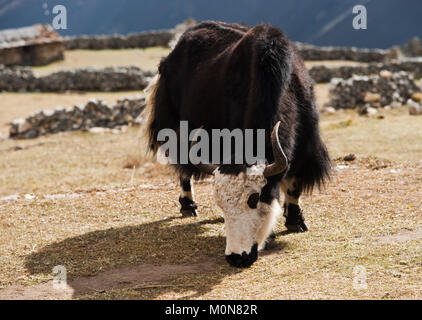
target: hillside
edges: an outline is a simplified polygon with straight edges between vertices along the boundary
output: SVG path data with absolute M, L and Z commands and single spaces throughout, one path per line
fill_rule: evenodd
M 153 29 L 170 28 L 189 17 L 199 20 L 222 20 L 230 22 L 241 22 L 251 25 L 264 22 L 281 27 L 294 40 L 320 45 L 348 46 L 385 48 L 404 43 L 414 36 L 422 37 L 422 1 L 381 0 L 325 0 L 321 1 L 303 0 L 299 1 L 295 0 L 217 0 L 213 1 L 197 0 L 154 0 L 122 0 L 117 2 L 112 0 L 55 0 L 51 1 L 31 0 L 0 0 L 0 29 L 19 27 L 39 23 L 50 23 L 53 17 L 49 11 L 57 4 L 64 4 L 68 11 L 68 29 L 60 32 L 64 35 L 127 33 Z M 352 7 L 356 4 L 366 4 L 368 11 L 368 30 L 355 31 L 352 27 Z

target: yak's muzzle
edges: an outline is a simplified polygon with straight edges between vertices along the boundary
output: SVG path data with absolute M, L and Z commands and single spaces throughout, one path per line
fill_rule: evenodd
M 246 268 L 249 267 L 257 260 L 258 256 L 258 246 L 256 242 L 251 249 L 250 253 L 248 255 L 245 251 L 241 254 L 237 254 L 233 253 L 229 255 L 226 255 L 226 259 L 229 264 L 234 267 L 242 268 Z

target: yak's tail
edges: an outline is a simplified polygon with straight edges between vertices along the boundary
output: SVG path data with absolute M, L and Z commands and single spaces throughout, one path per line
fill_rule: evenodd
M 158 86 L 160 82 L 160 76 L 157 74 L 151 81 L 147 88 L 145 89 L 146 97 L 146 105 L 142 115 L 142 124 L 140 132 L 140 136 L 142 137 L 142 142 L 143 144 L 142 149 L 146 151 L 147 154 L 151 152 L 154 153 L 157 151 L 158 147 L 155 142 L 154 138 L 158 132 L 154 129 L 155 109 L 155 102 L 157 90 Z

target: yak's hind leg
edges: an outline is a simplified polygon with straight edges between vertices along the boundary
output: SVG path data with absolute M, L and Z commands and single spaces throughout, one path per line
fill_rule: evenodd
M 197 211 L 196 213 L 197 206 L 195 202 L 194 203 L 193 193 L 193 189 L 191 183 L 191 177 L 187 177 L 181 176 L 180 179 L 180 183 L 181 191 L 179 199 L 181 206 L 180 212 L 182 213 L 182 217 L 188 217 L 197 216 Z
M 301 210 L 299 206 L 299 199 L 302 192 L 301 188 L 299 187 L 294 178 L 287 178 L 282 181 L 281 188 L 284 193 L 285 197 L 284 208 L 284 215 L 286 219 L 285 225 L 288 230 L 292 232 L 304 232 L 308 230 L 308 229 L 304 222 L 304 218 Z

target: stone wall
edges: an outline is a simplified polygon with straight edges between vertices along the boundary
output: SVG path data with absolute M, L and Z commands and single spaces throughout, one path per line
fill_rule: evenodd
M 135 124 L 139 122 L 138 118 L 145 107 L 145 96 L 140 95 L 134 98 L 127 98 L 120 100 L 114 105 L 110 106 L 105 102 L 101 100 L 91 99 L 84 105 L 79 105 L 72 108 L 65 108 L 59 107 L 53 110 L 45 110 L 34 113 L 25 119 L 15 119 L 10 125 L 9 137 L 13 138 L 18 138 L 25 139 L 37 137 L 41 135 L 50 134 L 66 131 L 70 131 L 81 130 L 85 131 L 95 127 L 113 128 L 130 124 Z
M 141 48 L 156 46 L 173 47 L 180 35 L 189 27 L 197 22 L 193 20 L 188 20 L 183 23 L 178 25 L 174 29 L 144 32 L 125 35 L 99 35 L 72 37 L 67 37 L 63 38 L 63 42 L 67 50 L 82 49 L 89 49 L 93 50 L 110 49 Z M 350 47 L 321 47 L 300 43 L 295 43 L 305 60 L 347 60 L 365 62 L 381 62 L 388 59 L 390 53 L 386 50 L 374 49 L 361 49 Z
M 387 71 L 383 71 L 378 75 L 367 76 L 363 75 L 355 75 L 348 79 L 343 79 L 335 78 L 330 81 L 329 88 L 330 101 L 325 107 L 332 107 L 336 109 L 350 109 L 358 107 L 370 106 L 375 108 L 384 107 L 395 103 L 404 104 L 414 94 L 420 90 L 416 85 L 412 75 L 403 71 L 396 73 L 391 73 Z
M 34 91 L 33 87 L 35 83 L 35 77 L 33 72 L 31 68 L 27 67 L 5 67 L 4 65 L 0 65 L 0 91 L 12 92 L 19 91 Z
M 82 49 L 98 50 L 105 49 L 114 49 L 137 48 L 142 48 L 158 46 L 168 47 L 169 43 L 174 35 L 174 30 L 162 30 L 160 31 L 154 31 L 137 33 L 126 35 L 112 35 L 110 36 L 100 35 L 73 37 L 64 37 L 63 42 L 67 50 Z
M 422 58 L 416 58 L 412 59 L 407 59 L 399 62 L 369 63 L 368 65 L 356 66 L 344 66 L 331 68 L 321 65 L 314 66 L 308 71 L 316 83 L 325 83 L 334 78 L 342 78 L 346 79 L 351 77 L 354 75 L 366 75 L 379 74 L 383 70 L 387 70 L 394 73 L 396 72 L 405 71 L 413 74 L 415 78 L 422 78 Z
M 319 60 L 346 60 L 364 62 L 381 62 L 387 59 L 389 53 L 387 50 L 375 49 L 361 49 L 350 47 L 319 47 L 307 44 L 295 43 L 301 54 L 304 60 L 312 61 Z
M 110 67 L 101 69 L 89 68 L 84 68 L 65 71 L 60 71 L 41 77 L 36 77 L 30 68 L 24 67 L 16 67 L 8 68 L 0 65 L 0 91 L 15 92 L 35 91 L 42 92 L 84 91 L 112 91 L 135 90 L 142 90 L 148 85 L 148 78 L 154 75 L 150 72 L 145 72 L 137 67 Z

